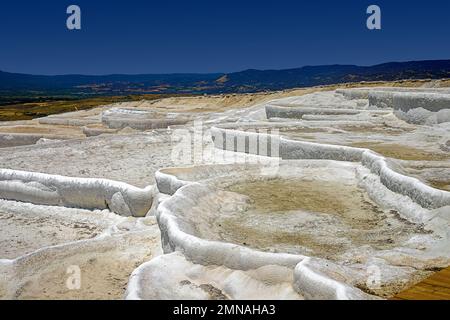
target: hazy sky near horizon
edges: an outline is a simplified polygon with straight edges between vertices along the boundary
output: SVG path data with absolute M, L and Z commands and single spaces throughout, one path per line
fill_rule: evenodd
M 181 0 L 163 1 L 141 0 L 116 1 L 96 0 L 74 0 L 4 1 L 0 4 L 0 70 L 14 72 L 37 74 L 59 74 L 164 73 L 187 72 L 201 73 L 238 71 L 251 68 L 262 69 L 280 69 L 298 67 L 306 65 L 345 64 L 371 65 L 383 62 L 450 58 L 450 0 L 411 1 L 403 0 L 288 1 L 236 0 Z M 372 32 L 366 28 L 366 8 L 372 4 L 380 5 L 382 12 L 382 30 Z M 82 13 L 82 31 L 69 31 L 66 27 L 66 8 L 73 3 L 79 5 Z

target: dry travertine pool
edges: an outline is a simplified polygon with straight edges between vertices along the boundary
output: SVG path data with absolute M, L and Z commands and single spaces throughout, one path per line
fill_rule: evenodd
M 186 186 L 178 190 L 163 206 L 159 216 L 164 242 L 172 247 L 167 252 L 182 250 L 189 259 L 195 259 L 200 252 L 203 259 L 215 265 L 224 264 L 228 266 L 242 264 L 243 271 L 248 269 L 247 259 L 240 260 L 232 254 L 241 250 L 258 261 L 265 254 L 271 254 L 268 264 L 282 264 L 286 253 L 301 260 L 305 257 L 315 259 L 317 266 L 325 264 L 332 269 L 321 270 L 330 277 L 349 284 L 367 293 L 381 297 L 389 297 L 430 275 L 433 267 L 447 264 L 446 251 L 440 248 L 446 237 L 442 237 L 441 223 L 420 216 L 442 214 L 445 210 L 437 210 L 433 213 L 420 207 L 409 199 L 388 190 L 372 172 L 360 164 L 334 160 L 281 160 L 276 172 L 264 174 L 261 167 L 253 165 L 229 165 L 163 169 L 157 179 L 162 191 L 164 186 Z M 383 269 L 382 287 L 374 289 L 366 284 L 368 275 L 366 271 L 370 267 Z M 193 235 L 198 245 L 183 244 L 179 241 Z M 213 262 L 209 260 L 214 247 L 220 253 L 214 254 Z M 221 290 L 226 290 L 226 286 L 220 285 Z
M 368 148 L 386 157 L 403 160 L 424 161 L 445 161 L 450 160 L 450 154 L 443 152 L 430 152 L 426 150 L 405 145 L 392 143 L 372 142 L 357 142 L 359 143 L 354 143 L 350 146 L 362 148 Z
M 348 251 L 363 246 L 370 246 L 376 250 L 391 249 L 406 241 L 412 236 L 426 233 L 420 225 L 414 224 L 404 219 L 394 210 L 384 210 L 370 199 L 363 189 L 358 187 L 355 183 L 344 183 L 337 181 L 318 181 L 299 179 L 274 178 L 276 179 L 241 181 L 227 186 L 224 191 L 218 189 L 217 194 L 205 199 L 205 205 L 227 198 L 227 191 L 241 195 L 241 203 L 235 206 L 222 206 L 208 227 L 213 229 L 207 233 L 207 239 L 233 243 L 268 252 L 281 252 L 305 255 L 337 260 Z M 198 227 L 197 232 L 203 233 L 203 227 Z
M 227 189 L 249 197 L 250 203 L 248 207 L 223 221 L 221 224 L 223 228 L 222 237 L 231 242 L 242 244 L 267 251 L 274 250 L 296 254 L 311 255 L 328 259 L 339 260 L 339 256 L 349 250 L 359 246 L 369 245 L 378 250 L 391 249 L 410 238 L 414 234 L 424 233 L 421 227 L 401 218 L 396 210 L 384 210 L 371 200 L 364 191 L 355 184 L 344 184 L 333 181 L 311 181 L 296 179 L 274 179 L 270 180 L 249 181 L 232 185 Z
M 415 177 L 424 182 L 428 184 L 434 188 L 446 191 L 450 191 L 450 161 L 402 161 L 398 167 L 399 171 L 405 174 Z
M 313 256 L 338 261 L 346 259 L 346 253 L 353 250 L 370 246 L 374 250 L 388 250 L 400 246 L 413 237 L 431 233 L 419 225 L 404 218 L 399 212 L 384 204 L 377 204 L 360 184 L 356 171 L 367 172 L 354 164 L 330 161 L 318 161 L 314 164 L 308 161 L 285 161 L 277 174 L 266 177 L 255 175 L 254 169 L 242 169 L 246 167 L 224 167 L 192 169 L 168 169 L 163 171 L 175 175 L 181 179 L 205 179 L 210 174 L 206 183 L 213 185 L 212 192 L 197 199 L 196 204 L 190 213 L 185 213 L 184 220 L 191 227 L 188 232 L 205 239 L 232 243 L 263 251 Z M 231 171 L 226 176 L 225 171 Z
M 105 250 L 93 248 L 88 252 L 80 252 L 64 259 L 58 262 L 58 259 L 50 259 L 48 267 L 39 270 L 39 275 L 26 282 L 17 290 L 14 298 L 24 300 L 78 300 L 82 299 L 99 300 L 122 299 L 124 295 L 129 276 L 136 267 L 153 257 L 152 247 L 151 243 L 156 240 L 153 234 L 145 235 L 141 233 L 140 237 L 136 236 L 129 238 L 123 238 L 124 245 L 117 243 L 115 248 L 109 248 L 109 250 Z M 81 271 L 81 288 L 78 290 L 72 290 L 68 288 L 66 283 L 68 276 L 67 271 L 70 266 L 78 266 Z
M 0 200 L 0 222 L 1 226 L 0 241 L 0 259 L 13 259 L 33 252 L 41 248 L 64 244 L 80 240 L 93 239 L 101 234 L 120 220 L 117 216 L 107 211 L 93 211 L 79 209 L 49 206 L 41 206 L 11 201 Z
M 129 276 L 135 268 L 152 257 L 160 254 L 159 231 L 154 217 L 144 218 L 127 218 L 121 217 L 107 210 L 85 210 L 81 209 L 39 205 L 5 200 L 0 200 L 0 299 L 122 299 L 125 292 Z M 81 273 L 81 288 L 72 291 L 67 285 L 68 270 L 70 266 L 78 266 Z
M 4 259 L 12 259 L 30 253 L 43 247 L 51 246 L 73 241 L 93 238 L 100 234 L 100 229 L 97 225 L 90 223 L 69 221 L 50 217 L 11 213 L 0 211 L 0 222 L 2 226 L 2 231 L 0 237 L 0 257 Z
M 312 142 L 327 143 L 339 145 L 344 145 L 361 148 L 368 148 L 386 157 L 402 160 L 427 161 L 443 161 L 450 160 L 450 153 L 434 148 L 430 142 L 430 146 L 417 146 L 409 145 L 403 141 L 415 139 L 413 135 L 409 136 L 413 131 L 402 128 L 388 127 L 371 127 L 363 128 L 355 126 L 350 129 L 348 126 L 344 126 L 342 131 L 337 128 L 312 128 L 308 130 L 291 128 L 285 128 L 280 130 L 280 134 L 290 139 L 299 140 L 305 139 Z M 431 142 L 436 140 L 436 146 L 438 141 L 434 137 L 430 137 L 426 139 Z M 362 129 L 366 134 L 361 136 Z
M 377 126 L 371 125 L 339 125 L 327 128 L 315 127 L 306 128 L 302 128 L 288 127 L 280 129 L 280 134 L 288 138 L 295 139 L 300 139 L 304 138 L 306 133 L 307 134 L 324 133 L 339 134 L 343 135 L 350 132 L 353 136 L 358 135 L 367 135 L 380 134 L 388 136 L 397 136 L 413 131 L 413 129 L 397 128 L 392 126 L 384 125 Z

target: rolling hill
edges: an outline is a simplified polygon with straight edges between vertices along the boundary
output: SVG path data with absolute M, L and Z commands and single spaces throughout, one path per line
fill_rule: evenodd
M 430 60 L 426 61 L 393 62 L 370 66 L 342 65 L 307 66 L 299 68 L 280 70 L 259 70 L 251 69 L 239 72 L 225 74 L 221 73 L 207 74 L 166 74 L 116 75 L 89 76 L 85 75 L 70 75 L 48 76 L 12 73 L 0 71 L 0 95 L 30 94 L 35 95 L 43 94 L 90 95 L 144 94 L 153 93 L 213 93 L 252 92 L 284 89 L 351 82 L 370 81 L 388 81 L 406 79 L 429 79 L 450 78 L 450 60 Z

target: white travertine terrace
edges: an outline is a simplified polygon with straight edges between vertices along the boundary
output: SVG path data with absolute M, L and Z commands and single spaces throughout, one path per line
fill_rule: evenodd
M 176 115 L 163 115 L 142 110 L 117 108 L 113 108 L 105 111 L 102 114 L 102 121 L 109 129 L 122 129 L 126 127 L 138 130 L 147 130 L 161 128 L 166 128 L 172 125 L 181 125 L 187 123 L 189 119 Z
M 270 143 L 279 145 L 279 156 L 283 159 L 323 159 L 345 161 L 359 161 L 367 167 L 374 173 L 380 176 L 382 183 L 391 190 L 410 197 L 420 205 L 429 208 L 433 208 L 446 206 L 450 206 L 450 192 L 443 191 L 432 188 L 424 184 L 417 179 L 405 176 L 397 173 L 388 166 L 385 158 L 367 149 L 313 143 L 309 142 L 295 141 L 276 136 L 214 127 L 211 131 L 214 143 L 217 148 L 222 148 L 230 151 L 248 153 L 253 151 L 248 145 L 255 141 L 257 143 L 263 138 Z M 226 141 L 235 141 L 235 143 L 226 143 Z M 240 145 L 237 141 L 244 141 Z
M 24 202 L 0 201 L 0 225 L 10 222 L 5 230 L 17 228 L 10 217 L 29 210 L 28 220 L 34 215 L 46 218 L 45 231 L 55 227 L 50 221 L 60 221 L 68 213 L 75 221 L 86 221 L 86 216 L 92 215 L 85 232 L 79 233 L 75 222 L 66 226 L 67 237 L 57 235 L 55 242 L 45 238 L 38 244 L 16 249 L 24 255 L 0 256 L 0 297 L 19 298 L 45 297 L 39 289 L 44 283 L 50 292 L 53 285 L 67 297 L 83 298 L 58 287 L 58 275 L 64 275 L 66 265 L 79 264 L 88 270 L 88 278 L 105 293 L 112 284 L 116 296 L 132 299 L 372 299 L 390 297 L 450 263 L 450 121 L 448 117 L 450 89 L 373 87 L 320 92 L 274 100 L 249 107 L 197 114 L 155 111 L 154 105 L 143 103 L 122 103 L 93 110 L 53 116 L 18 124 L 16 130 L 42 126 L 53 126 L 62 132 L 70 132 L 76 139 L 33 145 L 35 137 L 29 134 L 30 146 L 0 149 L 0 198 Z M 172 133 L 181 128 L 186 136 L 192 133 L 194 119 L 202 120 L 205 140 L 201 146 L 214 154 L 188 167 L 172 158 L 177 142 Z M 120 281 L 114 284 L 96 281 L 94 275 L 110 264 L 112 273 L 117 260 Z M 98 230 L 92 239 L 85 238 L 90 230 Z M 373 285 L 373 272 L 382 274 Z M 90 292 L 82 291 L 85 297 L 92 297 Z M 79 139 L 79 134 L 90 138 Z M 5 135 L 9 134 L 1 123 Z
M 123 288 L 135 266 L 161 254 L 158 228 L 153 217 L 135 219 L 116 216 L 107 210 L 95 211 L 24 204 L 0 200 L 0 212 L 10 212 L 20 219 L 38 219 L 35 229 L 28 228 L 26 238 L 21 238 L 21 244 L 28 239 L 31 245 L 24 253 L 0 259 L 0 296 L 5 299 L 122 299 L 124 292 Z M 47 244 L 41 240 L 43 230 L 59 230 L 63 224 L 66 228 L 61 236 L 66 239 L 51 240 Z M 66 285 L 74 267 L 78 267 L 81 273 L 81 288 L 74 290 Z M 71 230 L 76 230 L 86 236 L 71 238 L 66 235 Z M 39 243 L 42 247 L 36 250 L 33 242 Z M 3 227 L 2 232 L 14 232 Z M 1 219 L 3 223 L 10 221 Z M 96 233 L 91 232 L 96 227 Z M 13 238 L 10 245 L 14 245 Z M 1 237 L 2 243 L 5 238 Z M 14 234 L 17 235 L 17 228 Z
M 16 134 L 0 133 L 0 147 L 11 147 L 23 145 L 27 145 L 34 144 L 39 140 L 45 136 L 43 135 L 35 135 L 25 134 L 27 135 L 20 134 Z
M 200 265 L 219 265 L 236 270 L 248 271 L 257 269 L 267 265 L 275 265 L 290 268 L 295 267 L 293 287 L 302 297 L 317 299 L 362 299 L 373 298 L 351 285 L 364 286 L 366 279 L 360 265 L 352 267 L 334 265 L 329 261 L 308 258 L 304 255 L 287 255 L 283 253 L 271 253 L 250 249 L 245 246 L 225 243 L 216 240 L 204 239 L 197 232 L 202 233 L 200 225 L 209 221 L 220 221 L 219 216 L 214 218 L 216 214 L 224 215 L 220 208 L 213 206 L 222 203 L 236 204 L 228 210 L 235 212 L 243 204 L 231 195 L 219 193 L 217 200 L 211 199 L 216 191 L 211 185 L 215 181 L 229 180 L 235 182 L 243 177 L 250 179 L 252 170 L 260 171 L 256 168 L 241 166 L 232 168 L 227 166 L 219 167 L 213 166 L 179 170 L 175 169 L 161 170 L 157 175 L 158 187 L 172 194 L 178 188 L 171 198 L 162 202 L 157 214 L 162 233 L 163 247 L 166 252 L 181 252 L 188 260 Z M 435 232 L 433 237 L 426 234 L 415 236 L 421 238 L 422 245 L 427 247 L 426 259 L 416 248 L 413 235 L 402 244 L 396 244 L 394 251 L 403 252 L 411 262 L 422 264 L 426 261 L 445 265 L 450 261 L 449 250 L 442 250 L 448 240 L 448 230 L 440 224 L 448 225 L 448 205 L 430 209 L 423 208 L 411 198 L 398 195 L 387 188 L 384 181 L 376 174 L 360 165 L 356 167 L 358 183 L 364 187 L 369 195 L 383 206 L 393 208 L 407 221 L 424 225 L 424 229 Z M 316 181 L 323 179 L 327 182 L 345 177 L 344 171 L 340 171 L 349 165 L 342 161 L 342 168 L 340 162 L 320 162 L 309 160 L 296 164 L 283 161 L 277 176 L 286 176 L 291 179 L 297 175 L 314 176 Z M 392 250 L 369 251 L 361 245 L 359 254 L 356 246 L 351 255 L 368 262 L 391 254 Z M 394 265 L 390 266 L 393 273 L 413 275 L 418 270 L 408 270 Z M 392 283 L 384 283 L 384 287 L 395 286 L 395 277 Z M 321 166 L 328 170 L 307 171 Z M 279 232 L 286 230 L 287 226 L 280 226 Z M 135 281 L 144 275 L 135 274 Z M 374 215 L 381 214 L 375 210 Z M 319 173 L 326 176 L 320 178 Z M 189 178 L 196 180 L 188 182 Z M 281 195 L 284 190 L 278 190 Z M 212 231 L 220 234 L 224 232 Z
M 121 182 L 117 182 L 104 179 L 84 178 L 75 178 L 14 170 L 0 169 L 0 191 L 3 199 L 23 201 L 30 202 L 35 204 L 74 207 L 88 209 L 109 209 L 113 212 L 125 216 L 130 216 L 141 217 L 145 216 L 151 207 L 153 196 L 153 189 L 151 186 L 141 189 Z
M 449 107 L 450 103 L 450 94 L 424 93 L 396 93 L 393 97 L 393 102 L 394 112 L 399 118 L 411 123 L 416 123 L 421 124 L 421 123 L 433 125 L 441 123 L 450 122 L 450 111 Z
M 450 90 L 446 88 L 374 88 L 372 89 L 365 88 L 361 89 L 356 89 L 336 90 L 349 99 L 368 99 L 370 107 L 385 109 L 386 108 L 393 108 L 396 116 L 405 121 L 416 124 L 427 124 L 431 125 L 448 122 L 450 121 L 450 113 L 449 109 L 450 101 Z
M 432 88 L 416 87 L 412 88 L 398 87 L 374 87 L 372 88 L 365 88 L 343 89 L 337 89 L 335 93 L 341 94 L 345 97 L 349 99 L 370 99 L 370 94 L 373 92 L 378 92 L 393 93 L 397 92 L 414 93 L 433 93 L 450 94 L 450 89 L 446 88 Z

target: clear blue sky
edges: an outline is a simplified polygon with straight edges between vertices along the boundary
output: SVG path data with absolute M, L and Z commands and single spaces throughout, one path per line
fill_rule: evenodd
M 280 69 L 310 65 L 333 64 L 351 64 L 368 65 L 391 61 L 397 61 L 450 58 L 450 0 L 411 1 L 401 0 L 341 0 L 337 1 L 314 0 L 310 1 L 216 0 L 176 0 L 168 1 L 134 0 L 121 1 L 109 0 L 70 0 L 11 1 L 5 0 L 0 3 L 0 70 L 36 74 L 101 74 L 120 73 L 231 72 L 250 68 L 265 69 Z M 66 7 L 71 4 L 80 5 L 82 12 L 82 31 L 70 31 L 66 29 Z M 366 7 L 371 4 L 378 4 L 382 10 L 382 31 L 369 31 L 366 27 Z

